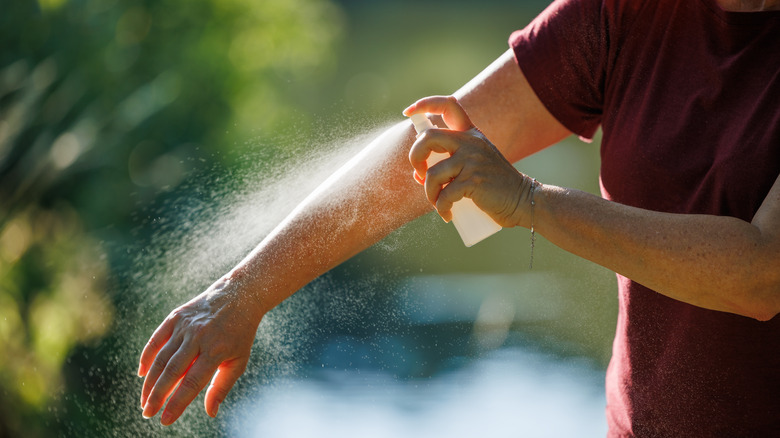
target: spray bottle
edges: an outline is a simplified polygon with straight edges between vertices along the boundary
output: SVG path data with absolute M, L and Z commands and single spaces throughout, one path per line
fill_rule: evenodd
M 483 211 L 469 198 L 463 198 L 453 204 L 452 209 L 452 221 L 463 241 L 466 247 L 470 247 L 488 237 L 501 230 L 503 228 L 491 218 L 488 214 Z M 428 129 L 435 127 L 425 114 L 415 114 L 410 117 L 417 133 L 418 137 Z M 427 161 L 428 168 L 449 157 L 450 155 L 446 153 L 431 152 Z

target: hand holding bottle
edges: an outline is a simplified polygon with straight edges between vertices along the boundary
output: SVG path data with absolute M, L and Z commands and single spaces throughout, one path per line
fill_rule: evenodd
M 469 198 L 498 224 L 503 227 L 530 226 L 529 197 L 532 179 L 517 171 L 494 146 L 473 124 L 464 110 L 453 96 L 434 96 L 419 100 L 403 111 L 406 116 L 428 113 L 441 115 L 445 123 L 451 129 L 430 129 L 421 134 L 410 150 L 409 158 L 414 170 L 415 180 L 424 185 L 427 198 L 446 222 L 452 220 L 452 208 L 454 203 L 464 198 Z M 427 161 L 431 153 L 448 153 L 450 157 L 428 168 Z

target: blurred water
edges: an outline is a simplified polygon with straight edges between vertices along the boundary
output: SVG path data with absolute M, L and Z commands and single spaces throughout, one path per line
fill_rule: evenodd
M 603 371 L 582 359 L 561 359 L 532 349 L 514 346 L 496 350 L 484 356 L 470 360 L 465 365 L 435 375 L 426 379 L 403 379 L 378 370 L 351 369 L 347 370 L 309 369 L 307 378 L 285 380 L 255 389 L 256 393 L 237 407 L 232 420 L 232 435 L 243 437 L 472 437 L 482 435 L 493 437 L 597 437 L 606 435 L 604 411 Z
M 252 386 L 229 410 L 222 419 L 228 435 L 242 437 L 472 437 L 485 434 L 491 437 L 597 437 L 606 435 L 604 381 L 604 368 L 593 358 L 578 354 L 559 333 L 550 333 L 545 339 L 529 335 L 525 329 L 528 324 L 546 324 L 565 313 L 557 296 L 550 295 L 552 273 L 536 272 L 523 274 L 418 275 L 403 278 L 382 293 L 372 294 L 364 291 L 376 288 L 376 279 L 347 293 L 362 303 L 361 310 L 352 311 L 343 325 L 318 337 L 307 363 L 297 370 Z

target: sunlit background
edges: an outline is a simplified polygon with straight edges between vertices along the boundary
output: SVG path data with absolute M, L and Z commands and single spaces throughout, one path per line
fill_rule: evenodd
M 538 239 L 532 272 L 528 270 L 529 236 L 526 229 L 506 230 L 472 248 L 464 248 L 454 229 L 431 215 L 414 222 L 300 291 L 263 319 L 249 368 L 214 420 L 205 416 L 200 396 L 177 424 L 168 428 L 141 417 L 137 358 L 149 335 L 170 310 L 201 291 L 233 265 L 332 169 L 384 127 L 401 120 L 400 110 L 421 96 L 453 92 L 505 50 L 508 33 L 525 25 L 546 6 L 546 1 L 170 0 L 13 0 L 0 2 L 0 404 L 0 436 L 211 436 L 316 437 L 543 436 L 603 436 L 605 432 L 603 381 L 616 319 L 614 275 Z M 598 192 L 598 146 L 571 138 L 518 164 L 519 168 L 544 182 Z

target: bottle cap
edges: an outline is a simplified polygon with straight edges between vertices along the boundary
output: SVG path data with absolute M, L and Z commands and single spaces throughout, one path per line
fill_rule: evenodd
M 418 134 L 421 134 L 428 129 L 435 128 L 435 126 L 428 118 L 425 114 L 421 114 L 417 113 L 419 114 L 414 114 L 410 116 L 410 118 Z

